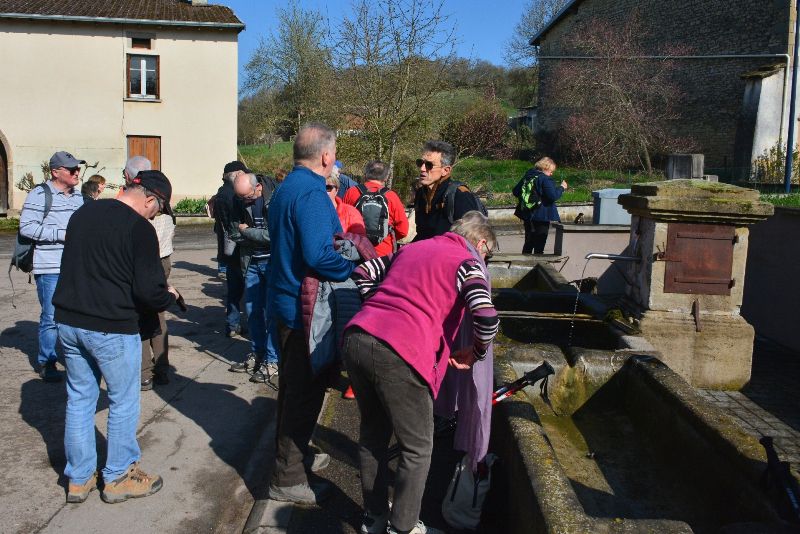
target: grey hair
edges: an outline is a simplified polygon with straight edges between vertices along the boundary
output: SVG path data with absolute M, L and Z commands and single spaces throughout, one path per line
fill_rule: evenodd
M 389 175 L 389 165 L 379 160 L 374 160 L 367 163 L 365 167 L 364 176 L 365 181 L 373 180 L 382 182 L 386 181 Z
M 452 232 L 462 236 L 473 245 L 477 245 L 480 240 L 484 239 L 491 245 L 490 248 L 495 246 L 496 242 L 496 235 L 493 228 L 489 223 L 488 217 L 475 209 L 464 214 L 462 218 L 454 222 L 450 230 Z
M 135 178 L 141 171 L 147 171 L 152 170 L 152 165 L 149 159 L 142 156 L 133 156 L 126 161 L 125 170 L 130 178 L 131 179 Z
M 259 183 L 258 177 L 253 173 L 246 173 L 238 176 L 234 179 L 234 185 L 238 181 L 240 182 L 246 180 L 254 190 Z
M 312 160 L 318 157 L 326 150 L 332 149 L 335 145 L 336 139 L 336 135 L 335 131 L 325 124 L 318 122 L 309 122 L 300 128 L 295 138 L 293 149 L 293 158 L 295 162 Z
M 450 144 L 446 142 L 438 140 L 428 140 L 423 146 L 423 152 L 433 152 L 441 154 L 441 164 L 444 166 L 450 166 L 454 164 L 456 155 L 454 147 Z

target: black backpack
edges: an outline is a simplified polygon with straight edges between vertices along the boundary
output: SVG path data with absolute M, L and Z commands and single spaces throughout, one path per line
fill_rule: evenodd
M 33 269 L 33 262 L 35 242 L 18 232 L 14 250 L 11 260 L 9 271 L 14 267 L 26 273 L 30 273 Z M 44 212 L 42 220 L 44 221 L 48 215 L 51 209 L 53 200 L 52 192 L 46 183 L 36 185 L 44 190 L 45 198 L 45 203 Z
M 355 205 L 356 209 L 361 213 L 364 220 L 367 237 L 373 245 L 377 245 L 384 240 L 392 229 L 389 223 L 389 212 L 388 201 L 385 194 L 389 192 L 388 188 L 384 187 L 374 192 L 369 191 L 364 184 L 357 184 L 356 186 L 361 194 Z
M 455 195 L 459 187 L 469 188 L 463 182 L 451 180 L 448 185 L 444 195 L 445 208 L 447 209 L 448 219 L 451 225 L 454 223 L 454 207 Z M 488 210 L 481 200 L 474 195 L 477 202 L 479 210 L 484 215 L 488 217 Z

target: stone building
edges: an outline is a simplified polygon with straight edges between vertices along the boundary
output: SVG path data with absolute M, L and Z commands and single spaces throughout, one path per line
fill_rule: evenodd
M 15 186 L 29 172 L 37 183 L 43 179 L 41 166 L 56 150 L 66 150 L 98 167 L 89 170 L 87 176 L 98 171 L 111 183 L 122 184 L 122 167 L 129 156 L 145 155 L 173 181 L 173 198 L 209 196 L 217 189 L 223 165 L 236 158 L 238 86 L 238 35 L 245 26 L 227 6 L 210 5 L 204 0 L 140 0 L 124 2 L 113 0 L 0 0 L 0 53 L 3 76 L 0 95 L 0 214 L 20 208 L 27 194 Z
M 745 175 L 752 159 L 781 140 L 785 143 L 788 117 L 791 71 L 787 69 L 794 40 L 794 11 L 791 0 L 572 0 L 531 40 L 531 44 L 539 47 L 540 77 L 537 130 L 543 133 L 556 133 L 566 114 L 553 106 L 553 70 L 563 61 L 595 61 L 599 59 L 573 59 L 585 55 L 570 48 L 570 39 L 588 25 L 602 21 L 614 28 L 622 28 L 635 12 L 639 20 L 641 40 L 648 61 L 660 61 L 664 45 L 679 44 L 687 50 L 686 54 L 675 57 L 674 82 L 685 96 L 679 107 L 682 116 L 668 127 L 678 137 L 691 137 L 705 155 L 706 171 L 734 178 Z

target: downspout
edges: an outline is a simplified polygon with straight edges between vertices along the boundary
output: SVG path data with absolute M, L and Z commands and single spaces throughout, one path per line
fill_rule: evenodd
M 781 58 L 785 60 L 786 65 L 784 69 L 784 81 L 782 93 L 781 118 L 779 134 L 779 143 L 782 143 L 785 120 L 786 101 L 789 90 L 789 66 L 791 62 L 791 56 L 785 53 L 781 54 L 727 54 L 705 55 L 663 56 L 628 56 L 623 59 L 685 60 L 720 59 L 746 59 L 769 58 L 774 59 Z M 612 56 L 538 56 L 539 60 L 545 59 L 562 60 L 603 59 L 612 59 Z M 797 54 L 797 38 L 795 44 L 795 57 Z M 794 102 L 794 91 L 791 101 Z M 794 33 L 797 35 L 797 28 Z M 790 121 L 790 129 L 792 124 Z
M 798 19 L 798 9 L 800 9 L 800 0 L 796 1 L 794 36 L 794 60 L 792 66 L 792 93 L 790 98 L 789 123 L 787 138 L 786 161 L 784 183 L 784 189 L 787 194 L 791 192 L 791 180 L 792 174 L 795 132 L 795 114 L 796 104 L 798 68 L 797 62 L 798 52 L 800 45 L 800 39 L 798 39 L 798 32 L 800 29 L 800 19 Z

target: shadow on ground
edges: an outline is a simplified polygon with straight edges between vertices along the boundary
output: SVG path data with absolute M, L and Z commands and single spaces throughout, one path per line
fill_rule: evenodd
M 743 394 L 796 431 L 800 431 L 800 404 L 797 400 L 797 393 L 800 389 L 800 360 L 797 353 L 761 338 L 757 337 L 754 344 L 753 361 L 751 380 L 742 390 Z

